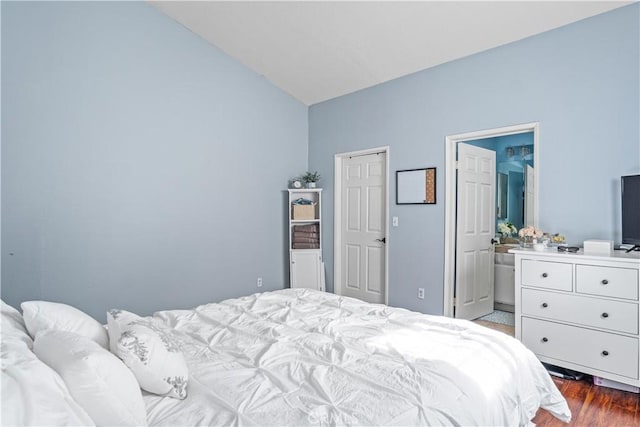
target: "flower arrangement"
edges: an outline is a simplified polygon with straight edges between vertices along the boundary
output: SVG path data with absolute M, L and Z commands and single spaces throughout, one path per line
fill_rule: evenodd
M 518 234 L 520 242 L 520 246 L 525 248 L 532 247 L 534 243 L 538 243 L 538 239 L 542 238 L 544 233 L 539 229 L 530 225 L 519 230 Z
M 524 237 L 528 237 L 537 239 L 542 237 L 543 236 L 543 232 L 539 229 L 536 228 L 532 226 L 528 226 L 519 230 L 518 234 L 520 238 Z
M 497 224 L 498 232 L 504 237 L 509 237 L 516 234 L 518 232 L 516 228 L 512 223 L 508 222 L 500 222 Z

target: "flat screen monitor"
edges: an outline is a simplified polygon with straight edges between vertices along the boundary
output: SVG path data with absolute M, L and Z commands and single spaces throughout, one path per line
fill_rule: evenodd
M 640 245 L 640 175 L 633 175 L 631 176 L 623 176 L 621 180 L 622 194 L 622 244 Z

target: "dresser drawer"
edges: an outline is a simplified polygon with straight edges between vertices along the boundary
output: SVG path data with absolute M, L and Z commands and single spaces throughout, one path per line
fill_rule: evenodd
M 521 266 L 521 280 L 522 286 L 529 286 L 568 291 L 572 291 L 572 280 L 573 276 L 572 271 L 572 264 L 555 262 L 530 260 L 531 259 L 523 259 Z
M 560 324 L 552 322 L 522 317 L 522 343 L 537 355 L 544 356 L 635 379 L 638 379 L 638 339 L 619 335 Z
M 638 300 L 638 269 L 583 265 L 576 265 L 576 291 L 580 293 L 598 295 L 621 298 L 633 300 Z
M 638 304 L 619 301 L 606 300 L 569 294 L 563 294 L 531 289 L 522 289 L 522 314 L 554 320 L 563 321 L 632 334 L 638 334 Z

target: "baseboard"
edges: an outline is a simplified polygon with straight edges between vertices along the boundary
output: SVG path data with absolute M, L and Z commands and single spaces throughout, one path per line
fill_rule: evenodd
M 494 309 L 497 310 L 513 313 L 515 313 L 515 306 L 513 305 L 506 304 L 502 303 L 494 302 Z

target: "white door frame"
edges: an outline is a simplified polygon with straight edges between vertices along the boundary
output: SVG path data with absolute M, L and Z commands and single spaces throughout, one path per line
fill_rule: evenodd
M 385 170 L 383 171 L 385 178 L 385 194 L 384 198 L 385 214 L 384 234 L 385 240 L 385 265 L 384 284 L 385 290 L 384 301 L 388 306 L 389 284 L 388 278 L 389 240 L 388 232 L 389 214 L 389 171 L 390 149 L 389 145 L 375 148 L 335 154 L 334 159 L 334 251 L 333 259 L 334 265 L 334 293 L 338 295 L 342 295 L 341 277 L 342 277 L 342 247 L 341 243 L 342 237 L 341 233 L 342 217 L 342 164 L 344 159 L 349 157 L 380 153 L 385 153 Z
M 444 288 L 443 315 L 449 317 L 453 317 L 453 309 L 455 282 L 455 257 L 456 235 L 456 197 L 456 151 L 458 143 L 472 140 L 516 134 L 533 132 L 534 158 L 534 166 L 536 170 L 534 182 L 535 187 L 534 202 L 534 227 L 538 224 L 539 208 L 538 195 L 540 170 L 539 165 L 539 122 L 530 123 L 447 136 L 445 140 L 445 233 L 444 276 Z

